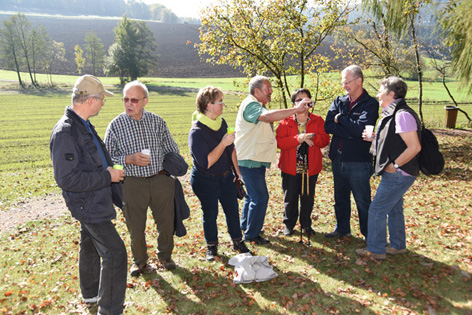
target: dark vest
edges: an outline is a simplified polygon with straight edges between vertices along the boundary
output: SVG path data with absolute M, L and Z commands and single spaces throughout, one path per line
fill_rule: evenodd
M 400 135 L 395 132 L 395 117 L 398 112 L 406 111 L 413 115 L 417 123 L 417 131 L 418 137 L 421 143 L 421 123 L 415 111 L 408 106 L 404 100 L 401 100 L 397 105 L 393 114 L 390 116 L 383 119 L 378 129 L 377 137 L 378 137 L 376 152 L 375 169 L 376 175 L 380 175 L 383 173 L 386 166 L 394 161 L 407 147 Z M 401 166 L 401 170 L 413 176 L 419 176 L 419 171 L 418 155 L 407 163 Z

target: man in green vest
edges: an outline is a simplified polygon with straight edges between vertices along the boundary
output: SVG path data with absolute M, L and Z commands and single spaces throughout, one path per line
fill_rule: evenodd
M 272 87 L 268 77 L 256 76 L 249 81 L 249 94 L 240 106 L 236 121 L 236 138 L 235 143 L 240 171 L 247 190 L 247 196 L 244 203 L 241 218 L 241 228 L 244 232 L 244 240 L 260 245 L 269 244 L 269 240 L 260 236 L 264 221 L 269 198 L 265 177 L 266 168 L 270 168 L 271 163 L 276 161 L 277 144 L 274 132 L 273 123 L 297 113 L 301 113 L 307 110 L 309 101 L 303 101 L 293 108 L 288 109 L 268 110 L 265 105 L 271 101 Z

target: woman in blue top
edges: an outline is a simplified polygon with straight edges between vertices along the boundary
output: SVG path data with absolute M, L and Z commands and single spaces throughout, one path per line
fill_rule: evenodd
M 191 184 L 194 192 L 200 201 L 203 214 L 203 226 L 207 249 L 206 259 L 211 262 L 217 254 L 218 238 L 217 224 L 218 208 L 218 201 L 220 202 L 226 217 L 227 228 L 233 242 L 233 249 L 242 253 L 250 252 L 243 241 L 240 227 L 239 210 L 235 182 L 235 175 L 240 178 L 240 173 L 237 161 L 236 151 L 234 147 L 235 133 L 227 133 L 228 127 L 226 121 L 221 117 L 224 107 L 222 90 L 211 86 L 207 86 L 198 92 L 196 100 L 197 111 L 193 114 L 193 124 L 189 134 L 189 146 L 191 155 L 193 159 L 193 165 L 191 175 Z

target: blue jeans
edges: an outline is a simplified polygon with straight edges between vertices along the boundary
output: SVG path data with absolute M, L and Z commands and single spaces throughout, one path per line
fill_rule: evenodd
M 244 204 L 241 217 L 241 230 L 245 230 L 245 238 L 256 238 L 262 230 L 268 205 L 269 195 L 265 179 L 266 167 L 250 168 L 240 166 L 240 171 L 247 190 L 247 195 Z
M 126 288 L 127 278 L 127 253 L 124 243 L 117 232 L 112 222 L 108 222 L 91 224 L 81 222 L 81 235 L 79 257 L 79 274 L 81 291 L 84 298 L 90 298 L 98 296 L 98 314 L 122 314 Z
M 367 244 L 367 250 L 375 254 L 385 254 L 387 241 L 387 219 L 390 239 L 390 246 L 399 250 L 406 248 L 405 225 L 403 210 L 403 196 L 416 179 L 414 176 L 403 176 L 400 172 L 390 173 L 384 172 L 373 201 L 369 209 L 368 235 Z
M 236 192 L 236 187 L 233 181 L 234 177 L 231 172 L 224 176 L 212 176 L 197 170 L 196 168 L 192 168 L 191 179 L 191 185 L 194 192 L 200 201 L 203 214 L 203 226 L 205 239 L 208 244 L 218 244 L 217 218 L 218 214 L 218 201 L 220 202 L 225 214 L 228 231 L 232 240 L 239 240 L 243 237 L 240 229 L 239 208 Z
M 347 234 L 351 233 L 350 223 L 351 211 L 351 202 L 350 195 L 352 191 L 356 203 L 359 219 L 361 233 L 366 237 L 368 232 L 368 213 L 371 200 L 371 193 L 370 178 L 373 173 L 373 166 L 371 162 L 342 162 L 340 153 L 332 161 L 332 167 L 334 183 L 335 214 L 337 222 L 336 231 L 342 234 Z

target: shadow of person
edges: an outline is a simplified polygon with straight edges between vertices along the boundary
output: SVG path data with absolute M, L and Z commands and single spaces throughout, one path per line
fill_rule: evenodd
M 279 240 L 282 253 L 291 253 L 297 258 L 314 267 L 317 271 L 345 284 L 342 289 L 347 290 L 350 285 L 365 290 L 373 292 L 377 295 L 387 297 L 389 302 L 401 308 L 406 308 L 421 312 L 425 311 L 434 312 L 448 313 L 454 310 L 466 311 L 466 309 L 455 306 L 459 303 L 466 306 L 470 301 L 471 283 L 463 280 L 460 268 L 454 268 L 441 262 L 412 251 L 402 255 L 388 256 L 386 261 L 363 259 L 358 258 L 355 253 L 355 249 L 367 247 L 364 240 L 356 237 L 348 237 L 343 239 L 331 240 L 326 239 L 321 233 L 311 237 L 311 247 L 284 239 Z M 452 290 L 445 290 L 444 287 L 455 288 Z
M 368 308 L 369 303 L 362 299 L 357 300 L 351 296 L 341 294 L 350 290 L 340 288 L 337 293 L 325 291 L 317 280 L 312 280 L 314 276 L 315 270 L 298 272 L 280 270 L 280 269 L 274 266 L 274 270 L 279 276 L 267 282 L 263 282 L 246 284 L 242 287 L 252 290 L 266 299 L 273 305 L 280 305 L 284 311 L 291 312 L 298 314 L 339 314 L 358 313 L 362 310 L 363 314 L 377 314 Z M 285 291 L 274 290 L 274 288 L 281 288 L 284 287 L 290 287 L 291 296 L 287 296 L 282 293 Z
M 233 283 L 233 267 L 227 264 L 227 257 L 223 253 L 217 262 L 203 262 L 190 266 L 178 266 L 172 273 L 172 278 L 165 275 L 166 271 L 158 270 L 143 274 L 145 282 L 145 290 L 153 289 L 157 296 L 164 301 L 167 306 L 162 312 L 173 312 L 181 314 L 207 314 L 209 310 L 207 306 L 211 303 L 212 312 L 223 314 L 228 314 L 229 309 L 232 313 L 239 314 L 246 313 L 246 309 L 250 307 L 252 313 L 279 314 L 269 310 L 260 308 L 253 297 L 239 286 Z M 161 310 L 156 309 L 159 314 Z
M 184 96 L 189 93 L 197 93 L 199 89 L 193 88 L 188 88 L 160 85 L 152 83 L 151 84 L 147 84 L 147 85 L 149 92 L 156 92 L 162 95 L 183 96 Z

